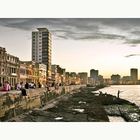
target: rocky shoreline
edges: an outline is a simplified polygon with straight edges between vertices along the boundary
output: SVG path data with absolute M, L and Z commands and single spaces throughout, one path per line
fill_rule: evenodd
M 138 122 L 140 119 L 140 109 L 135 104 L 123 99 L 120 99 L 114 96 L 108 94 L 98 93 L 94 93 L 92 92 L 98 89 L 96 88 L 91 88 L 85 87 L 87 88 L 81 88 L 77 93 L 71 94 L 64 94 L 48 102 L 45 106 L 41 108 L 37 108 L 9 120 L 7 121 L 12 122 L 109 122 L 109 117 L 107 116 L 118 116 L 123 118 L 127 122 Z

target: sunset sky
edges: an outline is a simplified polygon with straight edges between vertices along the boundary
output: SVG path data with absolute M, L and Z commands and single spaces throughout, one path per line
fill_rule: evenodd
M 136 18 L 128 19 L 117 19 L 113 18 L 109 19 L 98 19 L 94 18 L 88 19 L 89 18 L 77 19 L 66 19 L 68 18 L 58 19 L 53 18 L 51 19 L 29 19 L 4 19 L 0 18 L 0 46 L 6 48 L 7 52 L 14 55 L 19 57 L 22 60 L 31 60 L 31 32 L 39 27 L 47 27 L 52 34 L 52 64 L 59 64 L 61 67 L 66 68 L 67 71 L 84 72 L 88 72 L 89 74 L 90 69 L 98 69 L 100 74 L 107 78 L 108 78 L 113 74 L 119 74 L 122 76 L 130 75 L 130 68 L 138 68 L 140 72 L 140 64 L 139 60 L 140 56 L 140 19 L 134 19 Z

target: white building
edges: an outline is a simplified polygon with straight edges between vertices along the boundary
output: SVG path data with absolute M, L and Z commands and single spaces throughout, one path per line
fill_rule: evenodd
M 48 30 L 47 28 L 37 28 L 37 31 L 33 31 L 32 34 L 32 61 L 34 61 L 38 63 L 42 63 L 46 65 L 46 70 L 47 68 L 46 75 L 47 73 L 47 78 L 51 78 L 51 50 L 52 46 L 51 39 L 51 34 Z

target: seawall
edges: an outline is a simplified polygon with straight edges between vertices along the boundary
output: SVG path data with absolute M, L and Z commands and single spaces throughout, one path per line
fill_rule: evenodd
M 24 97 L 21 95 L 21 91 L 14 91 L 4 92 L 0 92 L 0 121 L 4 121 L 21 114 L 32 109 L 37 108 L 43 107 L 49 100 L 51 100 L 56 97 L 62 94 L 67 93 L 73 93 L 73 92 L 81 87 L 83 87 L 86 85 L 73 85 L 71 86 L 59 87 L 58 91 L 53 88 L 51 88 L 51 92 L 47 92 L 46 89 L 42 88 L 34 89 L 28 89 L 27 92 L 28 97 Z

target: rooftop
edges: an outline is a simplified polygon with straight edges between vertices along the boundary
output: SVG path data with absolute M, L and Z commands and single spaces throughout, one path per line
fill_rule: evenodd
M 37 28 L 38 31 L 48 31 L 48 29 L 46 28 Z

